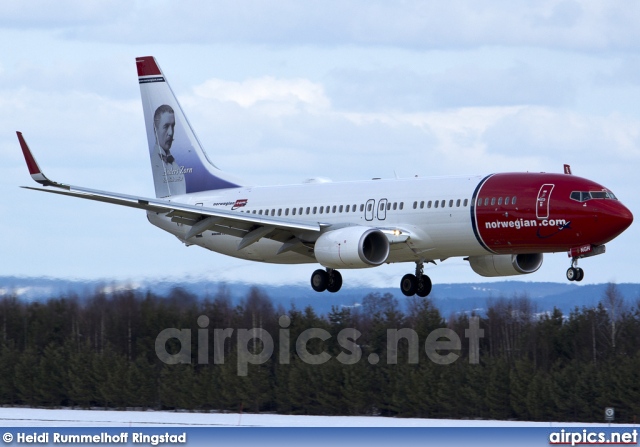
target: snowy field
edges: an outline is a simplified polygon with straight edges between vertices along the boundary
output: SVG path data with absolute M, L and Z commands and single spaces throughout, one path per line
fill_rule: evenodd
M 554 422 L 521 422 L 486 420 L 456 420 L 401 418 L 341 416 L 295 416 L 270 414 L 194 413 L 185 412 L 93 410 L 12 408 L 0 408 L 0 427 L 7 427 L 418 427 L 565 427 L 578 426 L 607 427 L 607 424 L 562 423 Z M 636 427 L 639 425 L 615 425 L 615 427 Z

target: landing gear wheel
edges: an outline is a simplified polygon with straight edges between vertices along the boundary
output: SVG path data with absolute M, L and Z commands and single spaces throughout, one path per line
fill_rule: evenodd
M 423 275 L 417 282 L 417 287 L 416 294 L 420 297 L 427 297 L 430 293 L 432 289 L 432 283 L 430 279 L 427 275 Z
M 400 286 L 402 293 L 406 296 L 411 296 L 415 295 L 418 288 L 418 281 L 415 275 L 411 274 L 405 274 L 401 280 Z
M 332 293 L 335 293 L 339 291 L 342 285 L 342 277 L 339 271 L 335 270 L 331 270 L 328 274 L 329 280 L 326 290 Z
M 572 267 L 571 267 L 567 270 L 566 275 L 567 279 L 570 281 L 576 281 L 579 276 L 579 272 L 578 268 Z
M 579 282 L 583 280 L 584 278 L 584 270 L 581 268 L 576 268 L 577 272 L 577 277 L 576 275 L 575 281 Z
M 330 280 L 329 275 L 325 270 L 319 269 L 314 271 L 311 277 L 311 285 L 313 289 L 317 292 L 324 292 L 327 288 L 329 284 Z

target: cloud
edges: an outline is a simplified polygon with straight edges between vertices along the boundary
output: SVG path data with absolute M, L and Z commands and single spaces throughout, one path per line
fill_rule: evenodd
M 196 44 L 229 43 L 288 46 L 312 45 L 329 46 L 343 45 L 392 46 L 423 50 L 449 48 L 476 48 L 484 46 L 531 46 L 561 48 L 583 51 L 637 50 L 640 39 L 640 29 L 637 25 L 640 14 L 640 4 L 632 0 L 613 2 L 598 2 L 563 0 L 501 0 L 488 3 L 459 0 L 443 1 L 406 0 L 402 2 L 329 0 L 324 2 L 272 1 L 249 0 L 240 4 L 230 0 L 207 1 L 197 0 L 178 2 L 168 0 L 128 2 L 118 0 L 98 3 L 66 0 L 61 4 L 42 1 L 34 8 L 32 3 L 13 1 L 4 7 L 2 24 L 7 27 L 39 27 L 59 30 L 69 39 L 87 39 L 104 42 L 175 44 L 192 43 Z
M 327 92 L 337 107 L 365 110 L 389 110 L 420 111 L 444 108 L 531 105 L 566 106 L 575 102 L 576 91 L 570 78 L 543 71 L 526 63 L 516 62 L 511 67 L 489 69 L 470 64 L 453 66 L 434 73 L 418 73 L 407 69 L 403 70 L 397 68 L 372 70 L 338 69 L 329 73 Z
M 130 2 L 123 0 L 107 0 L 96 2 L 77 0 L 58 0 L 54 2 L 43 0 L 31 0 L 27 2 L 19 0 L 5 0 L 2 4 L 2 10 L 0 14 L 0 26 L 7 28 L 34 28 L 57 29 L 100 24 L 114 21 L 125 11 L 129 9 Z
M 640 122 L 636 119 L 626 118 L 618 114 L 606 116 L 594 116 L 579 114 L 571 111 L 537 107 L 525 107 L 512 114 L 505 116 L 485 132 L 483 137 L 489 151 L 504 154 L 513 152 L 531 154 L 549 160 L 566 158 L 603 168 L 610 161 L 636 162 L 640 157 Z
M 211 79 L 194 88 L 194 93 L 202 98 L 233 102 L 245 108 L 258 105 L 262 108 L 266 107 L 271 113 L 280 114 L 293 113 L 299 107 L 314 109 L 323 109 L 329 107 L 329 101 L 325 94 L 322 86 L 305 79 L 277 79 L 273 77 L 262 77 L 254 79 L 249 79 L 242 82 L 225 81 L 220 79 Z

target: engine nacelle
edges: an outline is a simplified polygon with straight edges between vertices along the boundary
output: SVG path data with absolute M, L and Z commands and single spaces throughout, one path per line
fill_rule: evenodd
M 386 236 L 378 229 L 360 226 L 352 226 L 326 232 L 319 237 L 315 243 L 314 252 L 317 261 L 322 265 L 329 268 L 361 268 L 377 266 L 387 261 L 390 249 L 390 244 Z
M 473 256 L 469 257 L 469 262 L 473 270 L 478 274 L 486 277 L 509 276 L 532 273 L 538 270 L 542 264 L 543 260 L 543 254 L 536 254 L 498 255 Z

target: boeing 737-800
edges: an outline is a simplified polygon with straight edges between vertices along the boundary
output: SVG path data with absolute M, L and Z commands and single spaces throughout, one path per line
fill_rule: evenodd
M 136 58 L 156 199 L 73 186 L 49 180 L 37 164 L 21 133 L 17 134 L 31 177 L 45 188 L 27 187 L 37 190 L 143 209 L 152 224 L 174 235 L 185 245 L 197 245 L 222 254 L 253 261 L 284 264 L 317 263 L 324 267 L 313 272 L 310 284 L 315 291 L 337 292 L 343 284 L 339 269 L 371 268 L 386 263 L 415 262 L 415 272 L 406 274 L 400 281 L 402 294 L 426 296 L 431 292 L 431 280 L 423 271 L 425 263 L 462 256 L 476 273 L 489 277 L 529 274 L 540 269 L 544 253 L 567 252 L 572 262 L 565 276 L 570 280 L 581 281 L 585 273 L 577 265 L 578 259 L 604 253 L 606 244 L 631 225 L 634 216 L 609 189 L 595 182 L 572 175 L 567 165 L 563 174 L 547 173 L 500 173 L 487 175 L 439 178 L 379 179 L 349 182 L 313 182 L 283 186 L 249 186 L 217 168 L 202 147 L 154 57 Z

